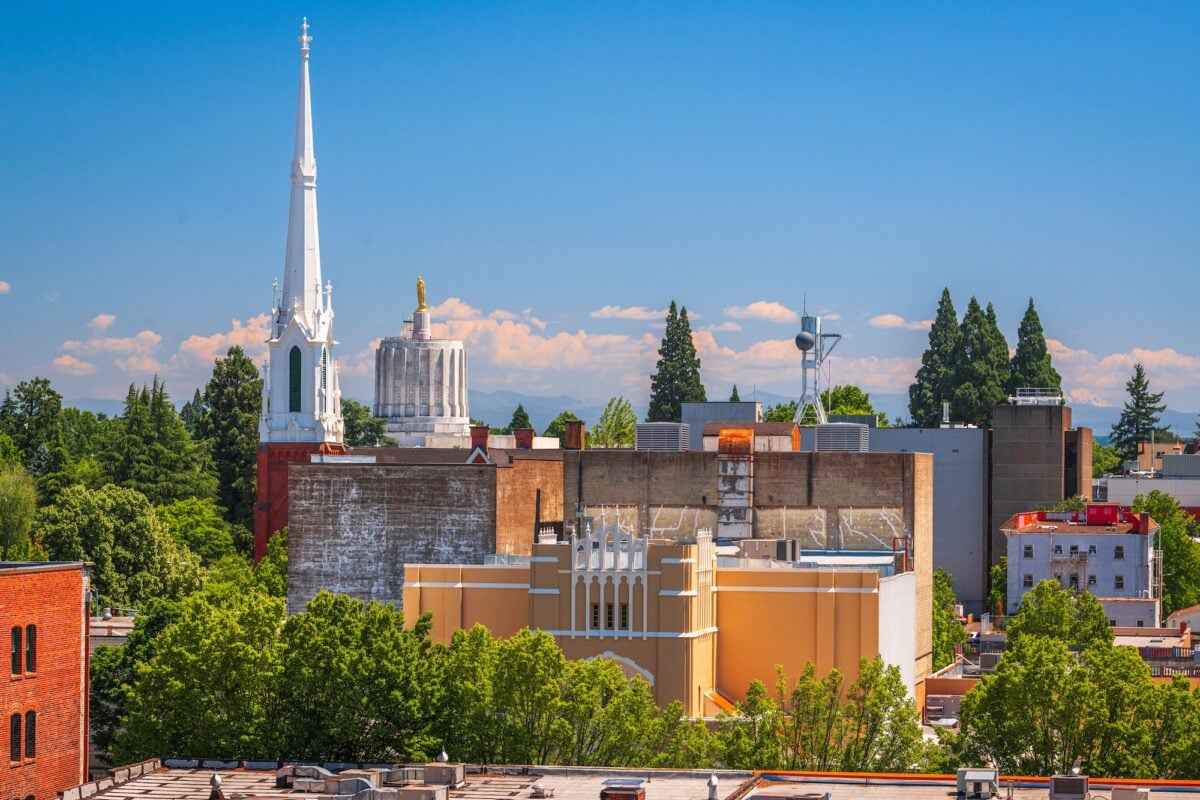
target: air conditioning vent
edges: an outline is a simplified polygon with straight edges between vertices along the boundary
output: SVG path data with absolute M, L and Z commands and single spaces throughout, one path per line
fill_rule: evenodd
M 991 798 L 996 796 L 999 790 L 998 783 L 999 776 L 997 769 L 985 768 L 962 768 L 957 770 L 956 777 L 957 796 L 964 798 Z
M 1049 783 L 1049 800 L 1086 800 L 1089 792 L 1089 786 L 1088 775 L 1057 775 L 1051 777 Z

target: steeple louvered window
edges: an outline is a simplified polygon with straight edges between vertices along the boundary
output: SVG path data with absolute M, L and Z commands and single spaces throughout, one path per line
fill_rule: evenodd
M 293 346 L 289 353 L 289 412 L 296 413 L 301 412 L 302 398 L 302 355 L 298 346 Z

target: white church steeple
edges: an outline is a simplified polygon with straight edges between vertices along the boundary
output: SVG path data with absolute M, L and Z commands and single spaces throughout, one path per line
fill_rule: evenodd
M 283 286 L 274 292 L 268 362 L 264 367 L 264 398 L 260 429 L 260 441 L 322 442 L 341 443 L 343 427 L 340 411 L 340 391 L 334 354 L 332 284 L 322 287 L 316 197 L 316 163 L 314 154 L 309 76 L 310 29 L 305 18 L 300 30 L 301 68 L 294 151 L 291 169 L 291 194 Z

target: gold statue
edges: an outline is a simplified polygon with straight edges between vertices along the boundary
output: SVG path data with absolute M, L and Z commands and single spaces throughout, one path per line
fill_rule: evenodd
M 418 306 L 416 310 L 418 312 L 423 312 L 427 311 L 426 302 L 425 283 L 422 278 L 418 275 L 417 286 L 417 294 Z

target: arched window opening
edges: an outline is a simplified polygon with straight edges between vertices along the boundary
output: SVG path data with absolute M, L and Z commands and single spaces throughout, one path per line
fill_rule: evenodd
M 36 626 L 31 624 L 26 627 L 25 634 L 25 668 L 26 672 L 36 672 Z
M 25 758 L 30 759 L 36 757 L 36 731 L 37 713 L 31 710 L 26 713 L 25 718 Z
M 301 352 L 298 346 L 292 346 L 289 355 L 289 412 L 296 413 L 301 412 L 301 402 L 302 394 L 301 390 L 302 382 L 301 365 L 302 359 Z
M 22 628 L 19 626 L 14 626 L 11 631 L 11 674 L 16 675 L 20 674 L 22 670 Z
M 321 412 L 324 413 L 327 411 L 327 381 L 328 359 L 327 349 L 323 348 L 322 351 L 320 377 L 320 387 L 322 391 L 321 396 Z
M 21 752 L 22 754 L 21 741 L 22 725 L 21 714 L 17 713 L 12 715 L 10 719 L 10 761 L 18 763 L 21 759 Z

